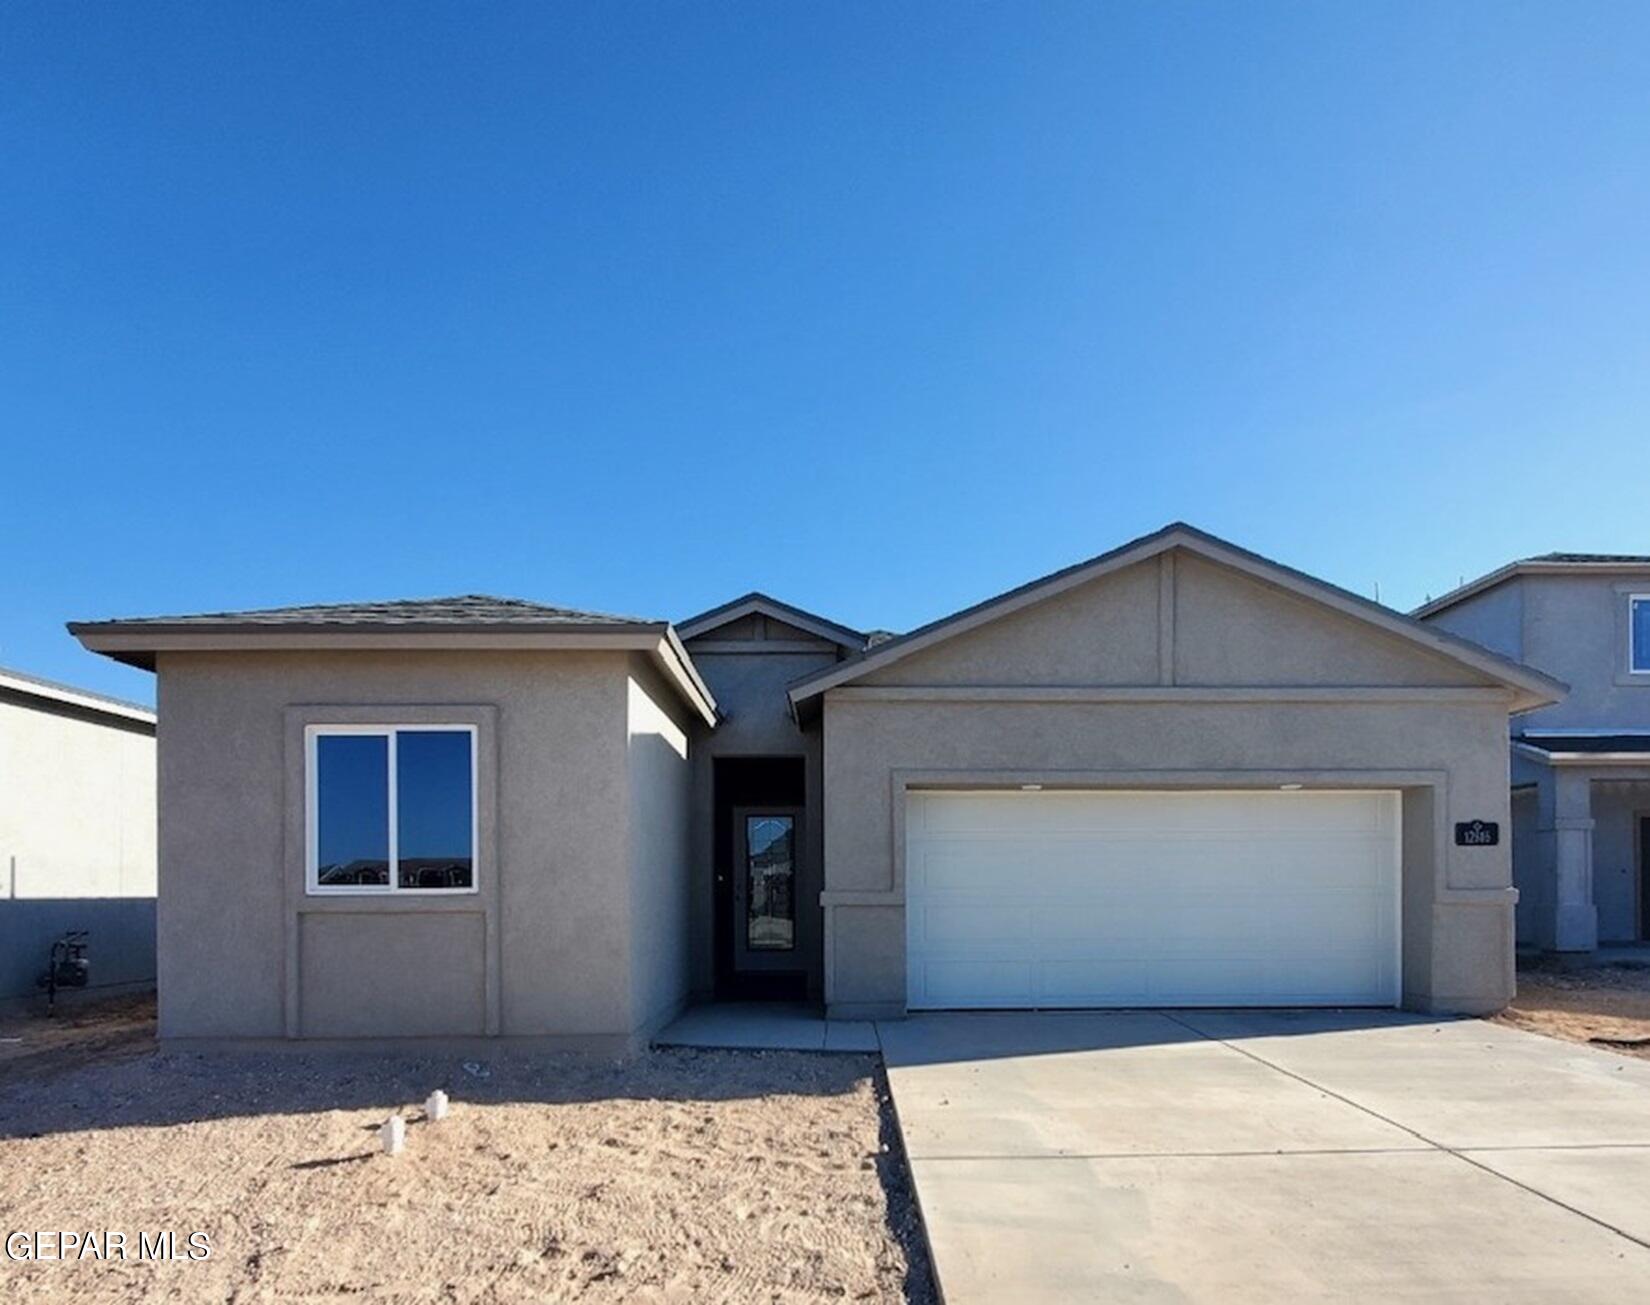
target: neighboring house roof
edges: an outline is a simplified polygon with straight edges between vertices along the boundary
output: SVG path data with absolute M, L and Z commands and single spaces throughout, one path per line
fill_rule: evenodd
M 866 634 L 757 591 L 753 591 L 689 618 L 678 625 L 677 631 L 684 640 L 696 638 L 750 615 L 759 614 L 779 620 L 815 635 L 820 638 L 857 652 L 867 646 Z
M 1515 709 L 1524 710 L 1554 702 L 1568 690 L 1562 682 L 1459 637 L 1420 622 L 1366 598 L 1260 556 L 1178 521 L 1102 555 L 1063 569 L 870 648 L 836 666 L 799 679 L 788 689 L 793 707 L 906 657 L 1098 578 L 1178 547 L 1322 604 L 1436 654 L 1466 665 L 1516 691 Z
M 649 653 L 688 703 L 709 723 L 715 722 L 716 704 L 669 622 L 593 612 L 488 595 L 469 594 L 449 597 L 286 607 L 69 623 L 68 629 L 86 648 L 152 671 L 158 652 L 185 650 L 289 650 L 303 648 L 595 648 Z
M 23 700 L 56 710 L 68 708 L 78 714 L 104 717 L 123 723 L 135 723 L 148 726 L 151 733 L 156 723 L 156 713 L 144 705 L 0 667 L 0 698 L 16 701 Z
M 1570 733 L 1555 731 L 1531 731 L 1515 738 L 1513 746 L 1529 757 L 1550 763 L 1592 764 L 1623 763 L 1641 765 L 1650 764 L 1650 732 L 1619 731 L 1615 732 L 1578 731 Z
M 1441 596 L 1430 600 L 1413 610 L 1412 616 L 1423 619 L 1516 577 L 1528 574 L 1555 574 L 1595 572 L 1623 572 L 1650 571 L 1650 555 L 1561 552 L 1551 552 L 1512 562 L 1463 584 Z

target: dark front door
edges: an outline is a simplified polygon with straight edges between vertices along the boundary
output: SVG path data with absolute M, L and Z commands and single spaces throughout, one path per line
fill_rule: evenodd
M 801 811 L 797 808 L 739 808 L 734 808 L 734 881 L 731 892 L 733 955 L 735 972 L 746 974 L 796 970 L 799 966 L 797 942 L 797 877 Z
M 810 960 L 806 949 L 818 946 L 817 899 L 810 909 L 801 890 L 807 876 L 807 813 L 805 807 L 805 765 L 802 757 L 737 757 L 716 759 L 714 766 L 714 860 L 716 992 L 722 999 L 801 1000 L 806 996 Z
M 1638 857 L 1639 875 L 1640 938 L 1650 942 L 1650 816 L 1640 816 L 1638 824 L 1639 842 Z

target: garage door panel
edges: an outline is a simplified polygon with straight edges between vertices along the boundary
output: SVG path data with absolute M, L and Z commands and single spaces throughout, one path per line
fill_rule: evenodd
M 1336 1004 L 1394 1004 L 1397 998 L 1398 799 L 1395 793 L 1150 793 L 1118 792 L 912 794 L 908 808 L 907 905 L 911 1006 Z
M 919 922 L 923 936 L 933 950 L 948 947 L 970 947 L 1010 940 L 1016 944 L 1035 938 L 1034 911 L 1026 906 L 1005 908 L 987 903 L 975 905 L 935 903 L 926 907 Z
M 1023 1007 L 1034 1003 L 1035 990 L 1032 983 L 1032 963 L 1025 961 L 995 961 L 984 959 L 936 960 L 924 965 L 922 985 L 928 1004 L 940 1007 L 995 1005 L 1010 1007 Z

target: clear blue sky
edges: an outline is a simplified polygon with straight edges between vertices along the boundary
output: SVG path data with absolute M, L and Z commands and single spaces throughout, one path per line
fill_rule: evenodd
M 1402 608 L 1515 556 L 1555 549 L 1650 550 L 1650 5 L 1581 3 L 1183 4 L 1032 3 L 142 4 L 13 0 L 0 9 L 0 663 L 144 699 L 150 678 L 82 652 L 61 629 L 64 619 L 472 591 L 677 618 L 754 587 L 857 625 L 905 628 L 1179 518 Z

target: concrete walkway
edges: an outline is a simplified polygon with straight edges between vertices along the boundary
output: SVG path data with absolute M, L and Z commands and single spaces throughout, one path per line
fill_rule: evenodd
M 711 1049 L 786 1050 L 849 1052 L 874 1052 L 880 1049 L 874 1024 L 867 1021 L 827 1021 L 818 1008 L 800 1004 L 729 1002 L 693 1006 L 654 1038 L 654 1045 Z
M 1113 1013 L 932 1015 L 878 1025 L 889 1078 L 943 1294 L 948 1304 L 1079 1300 L 1244 1302 L 1441 1300 L 1620 1303 L 1650 1290 L 1650 1063 L 1476 1021 L 1441 1022 L 1373 1012 L 1117 1012 Z

